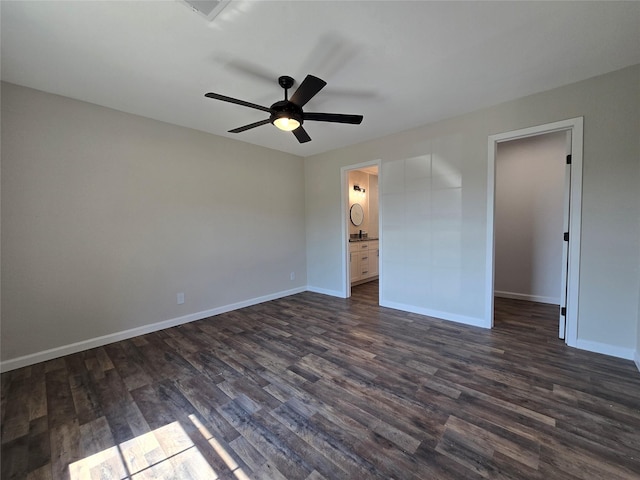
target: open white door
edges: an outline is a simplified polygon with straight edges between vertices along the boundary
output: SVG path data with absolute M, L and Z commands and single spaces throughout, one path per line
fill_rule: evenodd
M 571 130 L 566 131 L 567 138 L 566 143 L 566 161 L 564 183 L 563 218 L 563 236 L 562 259 L 561 286 L 559 324 L 559 339 L 565 339 L 566 327 L 567 303 L 569 245 L 570 210 L 571 188 L 571 145 L 572 143 Z

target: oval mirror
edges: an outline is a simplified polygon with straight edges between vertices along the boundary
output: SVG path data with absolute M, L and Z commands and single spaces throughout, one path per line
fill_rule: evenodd
M 350 213 L 350 218 L 353 225 L 358 226 L 362 224 L 364 216 L 364 212 L 362 207 L 359 203 L 355 203 L 351 206 Z

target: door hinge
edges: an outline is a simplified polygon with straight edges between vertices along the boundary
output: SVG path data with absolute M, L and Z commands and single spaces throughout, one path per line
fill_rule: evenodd
M 570 154 L 569 153 L 566 157 L 566 164 L 570 165 L 571 163 L 572 165 L 572 155 Z
M 561 316 L 566 316 L 566 307 L 561 307 Z
M 569 240 L 569 232 L 564 232 L 564 236 L 563 234 L 564 241 L 568 242 Z

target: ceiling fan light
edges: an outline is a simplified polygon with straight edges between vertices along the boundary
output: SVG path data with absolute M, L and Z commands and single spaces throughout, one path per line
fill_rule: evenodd
M 296 129 L 300 126 L 300 122 L 294 118 L 291 118 L 284 116 L 274 119 L 273 123 L 278 129 L 285 131 L 292 131 Z

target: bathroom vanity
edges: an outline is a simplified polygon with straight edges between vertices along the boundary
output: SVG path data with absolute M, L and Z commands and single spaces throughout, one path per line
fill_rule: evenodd
M 378 239 L 349 239 L 349 246 L 350 270 L 350 280 L 352 285 L 377 279 L 379 272 L 379 243 Z

